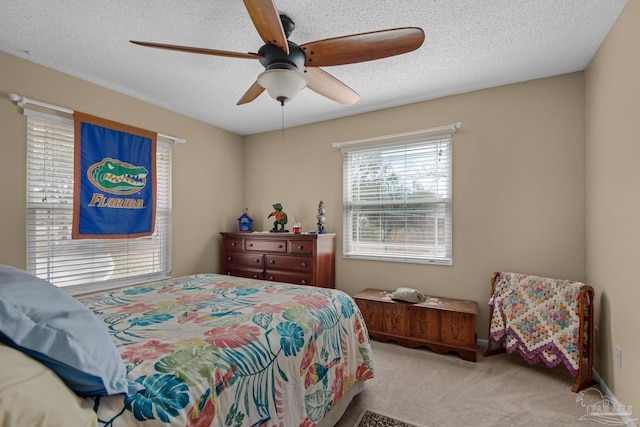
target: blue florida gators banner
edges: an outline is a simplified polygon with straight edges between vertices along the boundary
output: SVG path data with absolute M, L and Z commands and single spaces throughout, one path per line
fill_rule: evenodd
M 76 112 L 74 116 L 75 131 L 74 164 L 74 203 L 72 239 L 115 239 L 147 236 L 153 234 L 155 223 L 156 189 L 156 133 Z

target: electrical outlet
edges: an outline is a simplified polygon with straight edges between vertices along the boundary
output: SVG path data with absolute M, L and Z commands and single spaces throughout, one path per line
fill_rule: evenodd
M 616 346 L 615 349 L 615 361 L 616 365 L 618 368 L 622 368 L 622 351 L 620 347 Z

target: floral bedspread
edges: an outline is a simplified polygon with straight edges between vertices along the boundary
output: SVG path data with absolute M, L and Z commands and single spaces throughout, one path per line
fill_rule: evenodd
M 579 367 L 579 292 L 584 283 L 506 272 L 500 272 L 496 278 L 494 292 L 489 302 L 493 309 L 490 327 L 489 340 L 497 345 L 504 345 L 507 353 L 518 352 L 531 364 L 542 362 L 551 367 L 563 362 L 573 376 L 577 375 Z
M 78 298 L 102 320 L 116 344 L 127 367 L 128 377 L 144 385 L 146 389 L 131 397 L 121 395 L 104 397 L 90 401 L 97 409 L 100 426 L 153 426 L 157 425 L 204 426 L 314 426 L 355 383 L 373 377 L 373 363 L 367 330 L 360 312 L 352 299 L 341 291 L 240 278 L 214 274 L 202 274 L 87 295 Z

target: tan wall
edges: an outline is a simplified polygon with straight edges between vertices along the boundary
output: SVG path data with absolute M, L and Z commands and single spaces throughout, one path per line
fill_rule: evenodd
M 586 98 L 586 135 L 587 253 L 587 278 L 596 290 L 597 320 L 600 336 L 598 372 L 618 399 L 625 405 L 632 405 L 635 419 L 640 413 L 640 362 L 640 335 L 638 331 L 638 302 L 640 298 L 640 287 L 637 268 L 640 257 L 639 243 L 640 239 L 640 144 L 638 136 L 640 86 L 640 0 L 630 0 L 585 72 Z M 622 369 L 615 366 L 614 351 L 616 346 L 622 349 Z
M 169 135 L 186 138 L 187 143 L 173 147 L 173 276 L 202 272 L 218 271 L 220 254 L 219 231 L 229 229 L 242 211 L 243 150 L 241 137 L 172 112 L 12 56 L 0 52 L 0 180 L 3 189 L 0 207 L 0 263 L 26 268 L 25 218 L 26 120 L 17 106 L 8 99 L 7 94 L 12 93 Z
M 291 221 L 298 218 L 306 229 L 314 229 L 318 201 L 324 200 L 327 211 L 327 230 L 338 234 L 336 267 L 337 287 L 352 295 L 367 287 L 393 289 L 400 286 L 411 286 L 432 295 L 477 300 L 481 312 L 476 322 L 479 338 L 487 338 L 489 283 L 493 270 L 513 271 L 583 281 L 585 276 L 584 115 L 583 73 L 567 75 L 496 88 L 285 130 L 255 135 L 245 137 L 245 170 L 244 201 L 258 229 L 268 230 L 273 225 L 266 218 L 274 202 L 281 202 Z M 453 137 L 453 267 L 353 260 L 342 259 L 342 154 L 331 143 L 450 124 L 463 121 L 463 128 Z

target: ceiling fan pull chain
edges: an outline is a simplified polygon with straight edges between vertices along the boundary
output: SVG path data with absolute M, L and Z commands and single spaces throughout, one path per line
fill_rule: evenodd
M 284 131 L 285 127 L 284 120 L 284 101 L 281 106 L 281 113 L 282 131 L 282 137 L 284 140 Z

